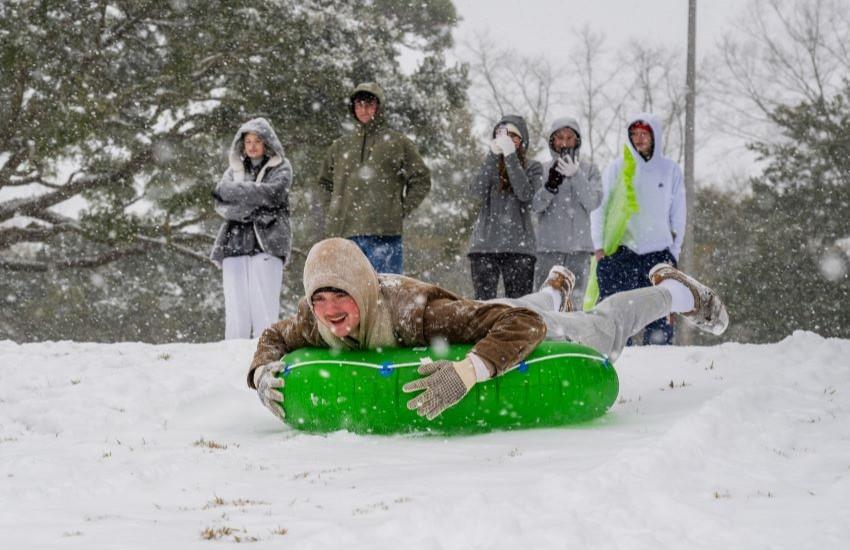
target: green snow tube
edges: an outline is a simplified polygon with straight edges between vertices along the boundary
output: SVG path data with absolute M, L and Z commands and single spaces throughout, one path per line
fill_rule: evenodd
M 441 350 L 429 348 L 399 348 L 381 351 L 340 351 L 304 347 L 286 355 L 282 360 L 286 367 L 280 376 L 285 378 L 284 403 L 287 423 L 295 429 L 320 433 L 344 430 L 360 434 L 391 434 L 417 432 L 448 434 L 482 433 L 487 431 L 559 426 L 588 420 L 601 416 L 615 402 L 619 387 L 617 374 L 608 359 L 589 347 L 567 342 L 543 342 L 517 367 L 504 375 L 475 385 L 463 400 L 430 422 L 407 409 L 405 404 L 417 394 L 401 392 L 403 384 L 418 378 L 417 368 L 422 358 L 458 360 L 466 356 L 472 345 L 453 345 Z

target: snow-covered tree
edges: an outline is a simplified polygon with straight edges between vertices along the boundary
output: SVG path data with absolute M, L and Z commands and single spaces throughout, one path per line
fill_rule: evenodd
M 350 123 L 344 101 L 355 82 L 376 79 L 386 88 L 392 124 L 411 135 L 429 161 L 439 165 L 452 164 L 464 134 L 456 132 L 456 121 L 465 118 L 466 70 L 445 61 L 457 15 L 450 0 L 349 2 L 338 0 L 303 0 L 187 2 L 183 0 L 48 2 L 25 0 L 0 4 L 0 268 L 5 283 L 12 285 L 12 272 L 29 273 L 15 282 L 15 304 L 45 300 L 43 289 L 66 279 L 91 280 L 90 275 L 56 275 L 70 268 L 115 270 L 134 282 L 112 299 L 128 301 L 132 292 L 156 281 L 137 268 L 152 262 L 176 284 L 187 269 L 212 282 L 203 292 L 217 291 L 217 276 L 206 259 L 218 221 L 212 213 L 210 192 L 226 165 L 224 152 L 240 122 L 261 115 L 271 119 L 296 170 L 293 198 L 295 244 L 292 280 L 299 281 L 299 256 L 315 238 L 311 217 L 312 191 L 321 153 Z M 174 298 L 189 312 L 221 313 L 202 309 L 195 293 L 184 293 L 185 299 Z M 109 281 L 111 273 L 103 270 L 97 276 Z

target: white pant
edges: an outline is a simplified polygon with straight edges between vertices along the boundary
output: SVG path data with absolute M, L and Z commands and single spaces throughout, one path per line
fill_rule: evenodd
M 246 338 L 258 337 L 263 330 L 278 320 L 279 316 L 283 269 L 282 259 L 263 253 L 250 256 L 225 257 L 222 263 L 223 283 L 226 316 L 225 339 Z
M 672 296 L 669 290 L 662 287 L 654 286 L 616 293 L 601 301 L 594 310 L 587 312 L 579 311 L 563 313 L 554 311 L 552 298 L 544 292 L 539 292 L 516 299 L 497 299 L 492 302 L 503 303 L 516 307 L 526 307 L 539 314 L 547 326 L 546 341 L 571 341 L 586 345 L 609 357 L 613 362 L 619 357 L 628 339 L 650 323 L 671 313 Z

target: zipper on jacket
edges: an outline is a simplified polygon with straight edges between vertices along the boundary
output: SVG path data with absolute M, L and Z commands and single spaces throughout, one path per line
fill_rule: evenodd
M 257 229 L 256 222 L 252 222 L 252 229 L 256 239 L 257 239 L 257 243 L 263 252 L 268 253 L 268 249 L 263 243 L 258 230 Z M 255 183 L 259 184 L 263 183 L 262 179 L 265 175 L 265 172 L 268 165 L 268 160 L 263 166 L 255 179 Z
M 252 228 L 258 244 L 263 252 L 268 254 L 269 253 L 267 248 L 263 243 L 256 226 L 256 222 L 252 222 Z
M 364 162 L 365 149 L 367 133 L 366 128 L 364 125 L 363 141 L 362 139 L 361 149 L 360 164 L 362 165 Z

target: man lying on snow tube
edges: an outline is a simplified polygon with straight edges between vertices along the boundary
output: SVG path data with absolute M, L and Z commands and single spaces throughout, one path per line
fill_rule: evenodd
M 319 242 L 309 251 L 303 272 L 305 295 L 299 302 L 296 314 L 273 325 L 262 333 L 247 376 L 248 386 L 257 390 L 261 402 L 283 421 L 283 380 L 277 376 L 284 368 L 279 359 L 298 348 L 374 349 L 426 346 L 436 337 L 453 344 L 474 344 L 467 356 L 459 361 L 439 360 L 419 367 L 421 378 L 404 385 L 403 392 L 421 392 L 408 402 L 406 407 L 431 420 L 463 399 L 475 384 L 506 373 L 528 356 L 542 340 L 573 341 L 590 347 L 616 361 L 628 338 L 649 323 L 674 311 L 707 333 L 722 334 L 728 325 L 728 315 L 717 293 L 668 264 L 659 264 L 650 271 L 651 287 L 614 294 L 589 312 L 567 312 L 574 276 L 566 269 L 557 265 L 540 291 L 517 299 L 499 299 L 483 302 L 466 299 L 437 286 L 401 275 L 377 274 L 356 244 L 346 239 L 334 238 Z

